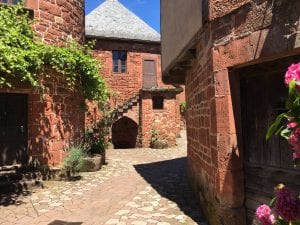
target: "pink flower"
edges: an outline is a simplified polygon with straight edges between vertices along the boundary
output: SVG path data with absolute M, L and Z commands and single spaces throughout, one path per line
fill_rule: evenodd
M 292 122 L 287 125 L 287 126 L 289 129 L 294 128 L 298 126 L 298 123 L 296 122 Z
M 300 128 L 298 128 L 294 130 L 291 134 L 288 139 L 288 143 L 291 145 L 294 152 L 293 155 L 293 159 L 295 159 L 300 158 Z
M 293 154 L 293 159 L 300 159 L 300 152 L 298 149 L 297 151 L 295 150 Z
M 294 117 L 289 117 L 286 119 L 290 122 L 294 122 Z
M 274 215 L 271 214 L 271 210 L 269 206 L 264 204 L 260 206 L 259 206 L 256 211 L 256 216 L 259 221 L 260 221 L 261 225 L 271 225 L 275 223 L 275 219 Z
M 294 132 L 289 136 L 288 143 L 293 146 L 297 144 L 298 142 L 298 137 L 297 136 Z
M 278 190 L 276 194 L 276 198 L 275 211 L 277 215 L 281 216 L 284 220 L 289 221 L 295 221 L 299 219 L 300 219 L 300 199 L 294 196 L 293 194 L 287 187 L 283 186 L 282 188 Z
M 296 64 L 292 64 L 288 69 L 285 75 L 285 85 L 286 83 L 287 87 L 292 80 L 298 81 L 296 80 L 300 80 L 300 63 Z

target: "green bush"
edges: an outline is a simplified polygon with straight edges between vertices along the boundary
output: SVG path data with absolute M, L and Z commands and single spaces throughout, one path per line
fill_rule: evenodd
M 180 105 L 180 112 L 183 113 L 185 112 L 186 108 L 186 102 L 181 102 Z
M 68 155 L 65 159 L 63 165 L 65 170 L 71 174 L 72 175 L 74 175 L 82 169 L 84 163 L 83 159 L 85 156 L 85 155 L 81 147 L 79 146 L 74 146 L 70 148 Z
M 87 155 L 92 156 L 96 154 L 101 154 L 105 152 L 105 148 L 106 149 L 108 144 L 103 130 L 99 129 L 92 129 L 94 130 L 86 131 L 85 133 L 83 143 L 83 148 Z
M 105 150 L 107 147 L 107 142 L 104 137 L 99 137 L 99 139 L 94 142 L 91 147 L 91 153 L 94 154 L 102 154 Z
M 155 129 L 151 129 L 151 137 L 150 146 L 151 148 L 157 143 L 158 139 L 158 131 Z
M 108 93 L 104 79 L 100 76 L 99 71 L 101 64 L 93 57 L 90 45 L 81 45 L 71 38 L 65 47 L 60 47 L 53 45 L 48 45 L 34 37 L 33 25 L 34 20 L 30 19 L 28 12 L 20 5 L 13 7 L 0 7 L 0 88 L 12 87 L 14 80 L 30 83 L 33 87 L 42 88 L 46 88 L 47 86 L 44 81 L 44 77 L 50 76 L 43 69 L 49 67 L 60 73 L 64 77 L 70 91 L 76 92 L 80 91 L 87 100 L 97 100 L 101 106 L 107 101 Z

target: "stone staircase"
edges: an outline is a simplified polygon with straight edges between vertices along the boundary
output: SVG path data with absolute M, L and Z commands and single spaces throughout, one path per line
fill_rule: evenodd
M 117 105 L 115 108 L 111 113 L 111 117 L 112 121 L 115 121 L 122 117 L 124 113 L 128 112 L 131 109 L 135 106 L 137 106 L 140 98 L 140 94 L 136 94 L 135 96 L 131 98 L 127 101 L 120 105 Z
M 43 179 L 42 173 L 32 168 L 26 167 L 24 167 L 20 165 L 16 165 L 12 166 L 6 166 L 0 167 L 0 195 L 2 194 L 15 193 L 20 193 L 34 188 L 35 187 L 43 187 Z

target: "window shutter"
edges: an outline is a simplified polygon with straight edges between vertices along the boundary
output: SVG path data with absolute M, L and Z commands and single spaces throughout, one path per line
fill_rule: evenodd
M 148 88 L 157 87 L 156 69 L 156 65 L 155 60 L 151 60 L 145 59 L 143 63 L 143 88 Z

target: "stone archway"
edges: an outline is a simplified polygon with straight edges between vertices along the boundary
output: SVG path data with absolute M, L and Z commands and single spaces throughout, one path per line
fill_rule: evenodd
M 121 149 L 134 148 L 136 147 L 138 132 L 138 124 L 134 121 L 131 119 L 127 117 L 123 117 L 118 120 L 112 125 L 112 142 L 114 146 L 115 149 Z

